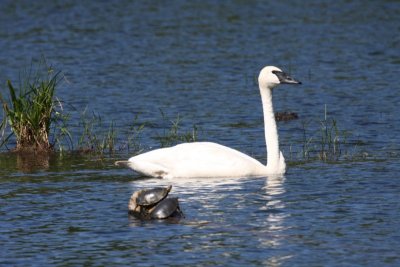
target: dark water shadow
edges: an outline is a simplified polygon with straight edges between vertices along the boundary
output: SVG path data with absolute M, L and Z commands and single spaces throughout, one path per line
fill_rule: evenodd
M 7 170 L 13 172 L 17 171 L 25 173 L 34 173 L 40 171 L 45 171 L 49 169 L 50 165 L 50 160 L 53 154 L 45 152 L 41 153 L 29 152 L 10 152 L 6 153 L 0 153 L 0 166 L 3 171 L 7 172 Z
M 50 165 L 50 157 L 51 157 L 50 153 L 17 153 L 16 156 L 16 166 L 19 171 L 26 173 L 30 173 L 38 171 L 44 171 L 49 169 Z

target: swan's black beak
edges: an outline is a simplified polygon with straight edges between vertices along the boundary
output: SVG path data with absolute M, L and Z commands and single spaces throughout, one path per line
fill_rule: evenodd
M 297 80 L 296 80 L 284 72 L 280 71 L 273 71 L 273 72 L 278 78 L 281 84 L 301 84 L 301 82 Z

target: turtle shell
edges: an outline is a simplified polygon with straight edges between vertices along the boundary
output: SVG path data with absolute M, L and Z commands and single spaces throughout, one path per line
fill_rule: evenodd
M 182 214 L 179 207 L 178 198 L 167 198 L 158 203 L 156 207 L 151 211 L 150 216 L 153 219 L 165 219 L 171 216 L 171 217 L 176 213 L 180 215 L 182 215 Z
M 138 195 L 136 199 L 136 201 L 137 205 L 145 207 L 149 207 L 154 205 L 158 203 L 162 200 L 166 198 L 172 187 L 170 184 L 168 187 L 164 188 L 159 187 L 157 188 L 141 190 Z

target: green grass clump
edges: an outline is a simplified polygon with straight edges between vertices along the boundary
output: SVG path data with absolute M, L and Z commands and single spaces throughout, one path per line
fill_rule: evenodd
M 11 132 L 7 137 L 3 139 L 0 145 L 4 145 L 10 137 L 14 134 L 16 138 L 16 151 L 47 151 L 51 150 L 54 144 L 50 139 L 51 126 L 53 122 L 57 123 L 61 120 L 65 119 L 60 112 L 57 111 L 57 106 L 61 106 L 60 102 L 56 99 L 55 94 L 56 88 L 63 76 L 60 72 L 56 72 L 42 60 L 38 65 L 37 70 L 32 67 L 27 71 L 23 72 L 20 76 L 19 88 L 15 87 L 9 79 L 7 85 L 10 97 L 8 102 L 0 92 L 0 101 L 3 107 L 4 115 L 1 124 L 1 128 L 5 129 L 8 123 L 11 128 Z M 61 134 L 68 135 L 67 130 Z

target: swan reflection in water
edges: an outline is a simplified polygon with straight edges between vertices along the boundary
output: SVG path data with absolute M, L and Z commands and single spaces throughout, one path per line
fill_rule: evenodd
M 178 197 L 180 205 L 184 215 L 178 219 L 184 218 L 184 220 L 168 220 L 167 223 L 179 223 L 187 225 L 200 226 L 208 225 L 213 227 L 218 225 L 212 224 L 213 213 L 221 213 L 221 209 L 226 201 L 226 194 L 220 192 L 223 191 L 227 191 L 232 192 L 243 189 L 243 182 L 247 179 L 227 178 L 210 178 L 206 179 L 198 178 L 184 178 L 171 182 L 171 180 L 165 179 L 156 179 L 152 178 L 148 179 L 143 179 L 139 178 L 131 183 L 133 192 L 132 198 L 134 194 L 146 189 L 165 187 L 171 185 L 174 189 L 173 197 Z M 130 217 L 130 226 L 141 226 L 143 220 L 139 220 Z M 232 208 L 236 209 L 236 205 L 232 205 Z
M 260 184 L 260 178 L 245 178 L 241 179 L 233 178 L 210 178 L 206 179 L 196 178 L 176 179 L 172 184 L 170 180 L 160 179 L 155 179 L 137 180 L 131 183 L 134 191 L 152 188 L 164 187 L 172 185 L 174 189 L 174 194 L 184 206 L 186 203 L 190 206 L 193 204 L 201 206 L 197 207 L 203 209 L 202 214 L 206 214 L 215 210 L 221 211 L 221 206 L 226 212 L 228 209 L 233 211 L 243 208 L 251 212 L 250 206 L 256 208 L 254 199 L 247 197 L 253 193 L 251 188 L 255 183 Z M 275 176 L 272 175 L 267 178 L 263 189 L 266 193 L 262 196 L 265 200 L 266 204 L 260 208 L 264 213 L 268 214 L 268 222 L 267 226 L 272 230 L 279 227 L 279 223 L 280 219 L 283 215 L 277 211 L 284 208 L 284 203 L 279 199 L 279 195 L 285 192 L 283 185 L 284 180 L 284 176 L 277 175 Z M 189 212 L 188 218 L 192 217 Z M 194 214 L 199 214 L 199 211 Z
M 285 181 L 285 175 L 272 175 L 266 178 L 264 187 L 266 203 L 262 210 L 267 214 L 263 231 L 263 238 L 260 238 L 260 243 L 267 248 L 279 248 L 288 236 L 284 233 L 286 229 L 284 221 L 286 217 L 289 216 L 285 211 L 286 206 L 284 201 L 282 200 L 283 196 L 286 192 L 284 185 Z M 293 256 L 288 252 L 284 252 L 277 250 L 281 254 L 270 256 L 265 262 L 266 265 L 271 266 L 279 266 Z
M 197 245 L 208 244 L 207 239 L 213 240 L 213 235 L 223 233 L 228 236 L 232 234 L 238 238 L 242 238 L 251 234 L 252 238 L 246 241 L 252 243 L 257 249 L 269 251 L 270 254 L 265 261 L 266 265 L 279 266 L 291 257 L 290 252 L 278 250 L 285 243 L 286 234 L 285 219 L 287 218 L 286 207 L 283 197 L 286 193 L 285 184 L 285 175 L 271 175 L 263 178 L 245 178 L 241 179 L 233 178 L 199 179 L 191 178 L 175 180 L 171 184 L 171 180 L 157 179 L 138 180 L 131 183 L 134 192 L 143 188 L 165 187 L 172 184 L 174 191 L 174 196 L 178 197 L 185 216 L 184 220 L 172 221 L 180 224 L 184 227 L 193 227 L 193 232 L 212 233 L 203 237 L 206 242 Z M 137 227 L 143 226 L 143 222 L 139 220 L 131 220 L 131 226 Z M 229 238 L 220 240 L 222 245 L 227 244 L 240 247 L 240 244 L 230 244 Z

